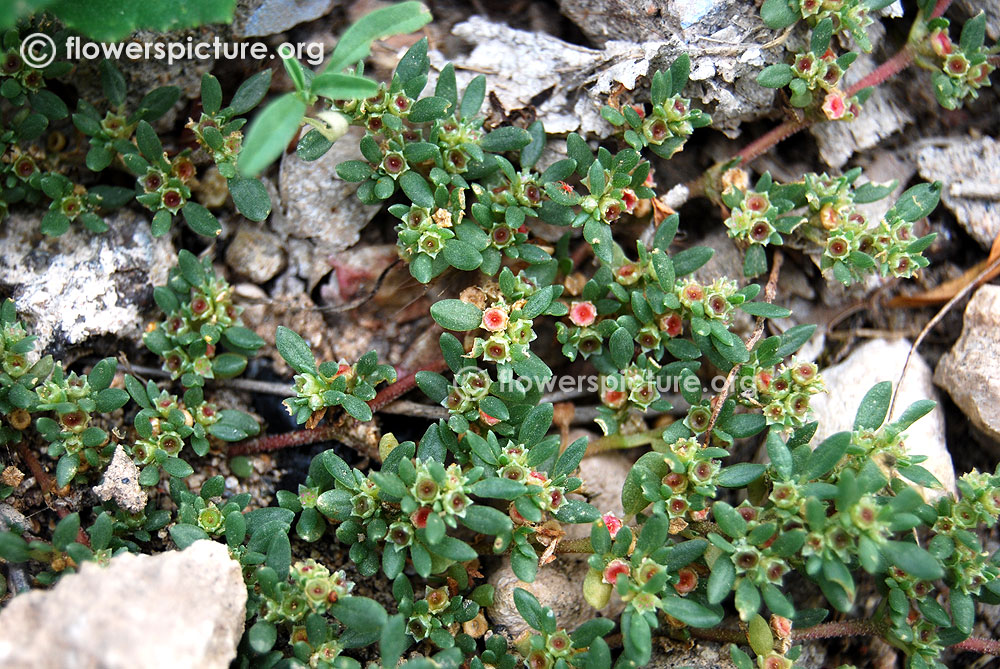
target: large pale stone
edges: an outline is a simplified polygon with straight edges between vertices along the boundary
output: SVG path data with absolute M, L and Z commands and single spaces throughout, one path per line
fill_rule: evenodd
M 10 669 L 49 667 L 72 667 L 76 669 L 174 669 L 185 666 L 203 669 L 228 668 L 243 632 L 247 593 L 239 563 L 231 559 L 224 544 L 199 540 L 183 551 L 171 551 L 155 555 L 123 554 L 113 558 L 108 568 L 85 562 L 78 574 L 65 576 L 51 591 L 35 591 L 16 596 L 0 613 L 0 666 Z
M 1000 442 L 1000 286 L 984 285 L 976 291 L 965 310 L 963 332 L 951 351 L 942 357 L 936 369 L 934 379 L 936 383 L 947 391 L 973 424 L 996 442 Z
M 911 343 L 904 339 L 887 340 L 877 339 L 860 346 L 845 361 L 820 371 L 829 392 L 812 397 L 811 406 L 820 425 L 812 443 L 817 444 L 833 433 L 852 430 L 857 410 L 865 394 L 877 383 L 885 381 L 896 383 L 903 369 Z M 955 489 L 955 476 L 951 457 L 946 447 L 944 417 L 939 407 L 910 426 L 906 433 L 906 447 L 911 454 L 929 456 L 922 465 L 937 477 L 947 492 Z M 923 399 L 938 400 L 930 368 L 916 351 L 910 358 L 906 374 L 899 388 L 890 420 L 897 418 L 913 402 Z

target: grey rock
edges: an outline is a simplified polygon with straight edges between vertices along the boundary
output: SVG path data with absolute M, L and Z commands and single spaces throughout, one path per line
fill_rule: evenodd
M 236 272 L 259 284 L 268 281 L 284 269 L 286 262 L 285 253 L 277 236 L 268 230 L 245 221 L 237 230 L 226 251 L 225 258 L 228 265 Z
M 26 531 L 32 526 L 26 516 L 9 504 L 5 503 L 0 503 L 0 530 L 19 530 L 22 532 Z
M 857 409 L 868 390 L 878 382 L 889 381 L 895 385 L 903 369 L 911 343 L 904 339 L 887 340 L 876 339 L 859 346 L 845 361 L 820 371 L 827 388 L 827 393 L 813 396 L 811 405 L 819 425 L 812 444 L 817 444 L 834 433 L 852 430 Z M 922 465 L 937 477 L 944 487 L 943 491 L 925 490 L 925 497 L 935 497 L 955 490 L 955 475 L 951 457 L 946 447 L 944 413 L 939 407 L 911 426 L 905 433 L 905 445 L 911 454 L 929 457 Z M 924 399 L 938 400 L 938 393 L 934 387 L 930 368 L 918 353 L 914 352 L 909 361 L 905 376 L 897 391 L 897 395 L 890 420 L 897 418 L 913 402 Z
M 512 640 L 530 628 L 518 612 L 514 603 L 513 595 L 515 588 L 522 588 L 537 597 L 542 606 L 550 607 L 555 615 L 558 626 L 570 631 L 594 616 L 595 611 L 584 599 L 582 589 L 584 577 L 587 571 L 586 563 L 572 556 L 557 556 L 555 561 L 539 568 L 534 583 L 526 583 L 519 580 L 511 568 L 509 557 L 505 557 L 495 572 L 491 574 L 488 581 L 495 589 L 493 605 L 487 608 L 486 615 L 492 624 L 490 628 Z
M 1000 232 L 1000 142 L 987 136 L 978 139 L 962 138 L 932 140 L 917 152 L 917 168 L 922 177 L 929 180 L 940 180 L 944 184 L 941 196 L 944 203 L 955 215 L 958 221 L 978 243 L 988 250 Z
M 3 580 L 2 572 L 0 572 L 0 593 L 6 586 L 6 591 L 16 594 L 30 589 L 27 572 L 24 564 L 6 563 L 6 569 L 7 575 L 5 584 Z M 7 503 L 0 503 L 0 531 L 11 530 L 17 530 L 21 533 L 30 531 L 31 523 L 22 513 Z
M 621 85 L 627 91 L 635 91 L 654 70 L 665 68 L 680 54 L 688 53 L 692 61 L 691 82 L 684 95 L 700 100 L 700 106 L 713 115 L 713 127 L 733 132 L 741 121 L 758 117 L 770 111 L 774 92 L 756 85 L 755 77 L 761 68 L 784 58 L 784 47 L 764 47 L 775 35 L 743 7 L 737 13 L 730 4 L 731 21 L 719 22 L 721 28 L 705 30 L 695 23 L 691 29 L 656 33 L 628 33 L 604 42 L 601 50 L 570 44 L 546 34 L 518 30 L 475 16 L 455 26 L 452 33 L 473 46 L 471 53 L 453 59 L 459 84 L 463 85 L 479 73 L 486 73 L 488 85 L 507 110 L 533 106 L 549 132 L 557 134 L 575 131 L 602 137 L 611 135 L 611 128 L 598 113 L 610 93 Z M 439 52 L 431 52 L 432 65 L 439 70 L 446 61 Z
M 659 647 L 655 645 L 650 661 L 646 666 L 651 669 L 735 669 L 736 665 L 731 660 L 728 644 L 700 641 L 694 641 L 692 646 L 679 642 L 673 646 Z
M 30 331 L 37 336 L 36 351 L 53 345 L 53 353 L 94 336 L 109 335 L 138 342 L 143 332 L 144 312 L 152 306 L 152 286 L 165 283 L 168 271 L 176 259 L 169 237 L 153 238 L 147 221 L 124 209 L 105 219 L 111 229 L 105 234 L 93 234 L 75 225 L 65 234 L 56 238 L 44 238 L 39 231 L 40 215 L 13 213 L 0 227 L 0 244 L 6 251 L 0 255 L 0 288 L 12 296 Z
M 729 644 L 721 644 L 709 641 L 695 640 L 690 648 L 683 642 L 674 642 L 676 645 L 654 645 L 650 662 L 646 665 L 647 669 L 736 669 L 730 657 Z M 832 665 L 827 661 L 827 654 L 821 643 L 802 643 L 802 652 L 794 666 L 806 669 L 821 669 Z M 729 625 L 735 628 L 737 623 L 734 621 Z
M 114 558 L 105 569 L 94 563 L 83 563 L 79 573 L 63 577 L 52 590 L 27 592 L 12 599 L 0 614 L 0 666 L 11 668 L 62 667 L 114 669 L 197 667 L 207 669 L 225 669 L 233 658 L 243 631 L 247 593 L 239 563 L 231 559 L 224 544 L 199 540 L 183 551 L 171 551 L 155 555 L 122 554 Z
M 325 155 L 316 161 L 306 162 L 293 153 L 284 155 L 281 161 L 279 183 L 280 205 L 272 215 L 270 225 L 283 244 L 286 240 L 306 240 L 305 257 L 296 252 L 296 262 L 301 277 L 307 279 L 308 290 L 312 290 L 321 278 L 332 270 L 326 258 L 353 245 L 359 240 L 360 232 L 381 208 L 362 204 L 356 197 L 357 184 L 345 182 L 336 175 L 335 168 L 341 161 L 362 159 L 359 142 L 364 130 L 360 128 L 352 128 Z
M 234 18 L 233 27 L 234 36 L 242 38 L 265 36 L 276 34 L 287 30 L 301 23 L 314 20 L 323 16 L 332 8 L 335 0 L 242 0 L 238 3 Z
M 934 381 L 947 391 L 973 424 L 1000 445 L 1000 286 L 984 285 L 978 289 L 966 307 L 962 334 L 952 349 L 939 362 L 935 372 Z

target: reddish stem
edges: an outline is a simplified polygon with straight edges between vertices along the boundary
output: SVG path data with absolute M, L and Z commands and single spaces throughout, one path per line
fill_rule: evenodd
M 837 638 L 855 636 L 879 636 L 883 631 L 883 626 L 869 619 L 837 621 L 819 624 L 812 627 L 797 630 L 793 630 L 792 635 L 795 640 L 813 640 L 829 638 Z
M 339 426 L 332 424 L 327 424 L 317 428 L 301 430 L 259 437 L 255 439 L 244 441 L 229 447 L 227 452 L 230 457 L 241 455 L 258 454 L 297 446 L 306 445 L 331 440 L 341 431 Z
M 907 45 L 888 60 L 884 62 L 874 70 L 850 87 L 847 92 L 847 96 L 852 96 L 863 89 L 872 86 L 876 86 L 905 69 L 913 62 L 913 50 Z
M 45 497 L 55 492 L 56 488 L 54 482 L 41 466 L 37 458 L 26 442 L 23 440 L 16 443 L 16 447 L 20 456 L 31 472 Z M 85 546 L 90 547 L 89 538 L 82 527 L 78 529 L 77 542 Z M 69 510 L 64 507 L 58 507 L 54 509 L 61 519 L 69 515 Z
M 931 14 L 930 18 L 936 18 L 942 16 L 948 8 L 952 2 L 952 0 L 938 0 L 937 4 Z
M 228 456 L 256 454 L 327 441 L 337 438 L 343 431 L 343 427 L 335 423 L 329 423 L 315 428 L 264 436 L 229 446 Z M 415 376 L 418 371 L 441 371 L 447 367 L 443 360 L 439 360 L 424 368 L 404 374 L 394 383 L 382 389 L 368 404 L 374 413 L 414 388 L 416 384 Z
M 982 654 L 987 654 L 996 656 L 1000 656 L 1000 641 L 990 639 L 974 638 L 970 638 L 951 646 L 953 650 L 976 652 Z
M 384 388 L 377 393 L 376 397 L 368 402 L 370 408 L 375 412 L 397 399 L 414 388 L 416 384 L 415 377 L 416 373 L 423 371 L 440 372 L 448 368 L 443 359 L 439 360 L 420 369 L 406 374 L 398 378 L 396 382 Z
M 735 158 L 740 158 L 742 166 L 749 163 L 772 148 L 772 147 L 810 125 L 811 121 L 804 120 L 800 121 L 786 121 L 752 142 L 736 154 Z

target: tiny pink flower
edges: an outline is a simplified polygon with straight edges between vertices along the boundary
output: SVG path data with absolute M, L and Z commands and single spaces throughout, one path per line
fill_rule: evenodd
M 508 322 L 508 315 L 505 310 L 497 307 L 492 307 L 484 311 L 481 326 L 482 328 L 492 332 L 498 332 L 506 329 Z
M 627 395 L 624 391 L 608 389 L 602 392 L 601 399 L 603 404 L 613 409 L 618 409 L 624 406 L 627 399 Z
M 622 198 L 626 212 L 631 214 L 633 212 L 635 207 L 638 202 L 638 198 L 635 192 L 629 188 L 623 189 Z
M 596 307 L 589 301 L 572 302 L 569 315 L 571 322 L 575 325 L 582 327 L 586 327 L 591 325 L 595 322 L 597 314 Z
M 828 119 L 833 120 L 837 120 L 843 118 L 847 111 L 847 106 L 842 92 L 834 90 L 827 94 L 823 104 L 822 109 Z
M 619 574 L 623 574 L 627 577 L 630 573 L 630 567 L 628 563 L 620 559 L 614 559 L 605 568 L 603 574 L 603 579 L 605 583 L 614 585 Z
M 770 626 L 773 631 L 779 638 L 786 639 L 791 636 L 792 628 L 792 622 L 790 619 L 776 615 L 771 615 Z
M 490 416 L 480 409 L 479 412 L 480 418 L 486 425 L 491 426 L 495 425 L 500 422 L 500 419 L 496 418 Z
M 933 31 L 930 36 L 930 40 L 932 48 L 938 56 L 946 56 L 951 54 L 953 50 L 953 44 L 949 37 L 948 33 L 939 28 Z
M 612 539 L 614 539 L 623 525 L 622 520 L 618 518 L 612 513 L 607 513 L 602 516 L 602 520 L 607 528 Z
M 431 512 L 430 507 L 421 507 L 411 514 L 410 519 L 412 524 L 416 527 L 421 529 L 426 527 L 427 520 Z

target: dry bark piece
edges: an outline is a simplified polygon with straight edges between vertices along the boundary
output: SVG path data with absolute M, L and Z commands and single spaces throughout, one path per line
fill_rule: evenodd
M 113 499 L 122 508 L 134 513 L 139 513 L 144 509 L 148 499 L 146 493 L 139 484 L 139 469 L 126 453 L 123 445 L 118 443 L 111 462 L 105 471 L 102 482 L 93 488 L 94 493 L 103 501 L 109 501 Z

